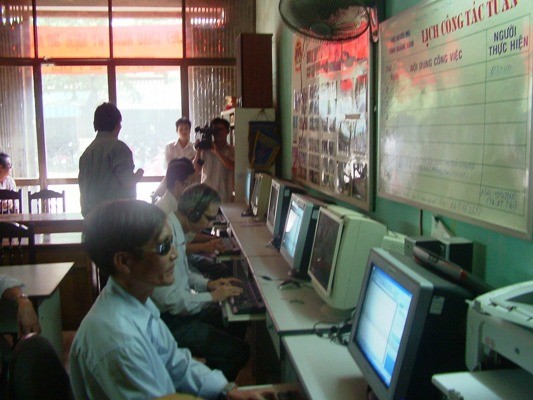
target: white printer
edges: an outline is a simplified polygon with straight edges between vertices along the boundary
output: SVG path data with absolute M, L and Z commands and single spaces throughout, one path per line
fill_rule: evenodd
M 469 372 L 462 372 L 434 375 L 432 381 L 450 399 L 478 400 L 499 399 L 512 400 L 533 399 L 533 338 L 533 281 L 527 281 L 491 291 L 479 296 L 470 302 L 467 317 L 466 347 L 465 362 Z

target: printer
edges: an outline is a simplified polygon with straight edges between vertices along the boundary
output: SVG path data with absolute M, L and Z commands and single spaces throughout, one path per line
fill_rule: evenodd
M 527 281 L 491 291 L 477 297 L 470 303 L 467 315 L 466 350 L 465 359 L 467 368 L 472 371 L 487 369 L 498 369 L 501 356 L 533 375 L 533 281 Z
M 433 375 L 432 381 L 448 400 L 516 400 L 533 399 L 533 358 L 533 281 L 527 281 L 491 291 L 483 294 L 470 301 L 467 316 L 465 359 L 467 370 Z

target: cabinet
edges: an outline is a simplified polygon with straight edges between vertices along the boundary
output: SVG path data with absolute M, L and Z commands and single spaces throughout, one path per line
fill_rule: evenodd
M 241 33 L 236 40 L 236 45 L 237 95 L 240 106 L 246 108 L 268 108 L 273 106 L 273 94 L 272 53 L 272 34 Z
M 271 121 L 275 121 L 275 116 L 274 109 L 270 108 L 232 108 L 221 113 L 221 117 L 229 121 L 233 134 L 230 136 L 234 139 L 235 153 L 235 171 L 234 180 L 235 202 L 245 202 L 246 175 L 249 164 L 248 158 L 249 146 L 248 140 L 249 124 L 250 121 L 265 120 L 265 118 Z

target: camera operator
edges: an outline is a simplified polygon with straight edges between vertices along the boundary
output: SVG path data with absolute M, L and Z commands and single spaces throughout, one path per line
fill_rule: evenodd
M 197 151 L 194 163 L 201 167 L 201 182 L 206 184 L 215 189 L 219 194 L 223 202 L 233 201 L 233 194 L 235 159 L 235 147 L 227 143 L 227 138 L 230 128 L 229 122 L 222 118 L 217 117 L 212 120 L 208 128 L 201 129 L 202 135 L 201 140 L 197 139 L 195 145 Z M 212 144 L 209 146 L 209 137 L 212 136 Z

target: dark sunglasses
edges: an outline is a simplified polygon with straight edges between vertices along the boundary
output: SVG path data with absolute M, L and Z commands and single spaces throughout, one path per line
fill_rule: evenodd
M 174 240 L 173 241 L 173 236 L 169 236 L 163 243 L 158 244 L 155 248 L 155 252 L 160 256 L 164 256 L 168 254 L 173 244 Z
M 204 217 L 208 220 L 207 221 L 211 222 L 215 221 L 217 217 L 216 215 L 214 216 L 210 216 L 204 213 L 204 215 L 203 213 Z

